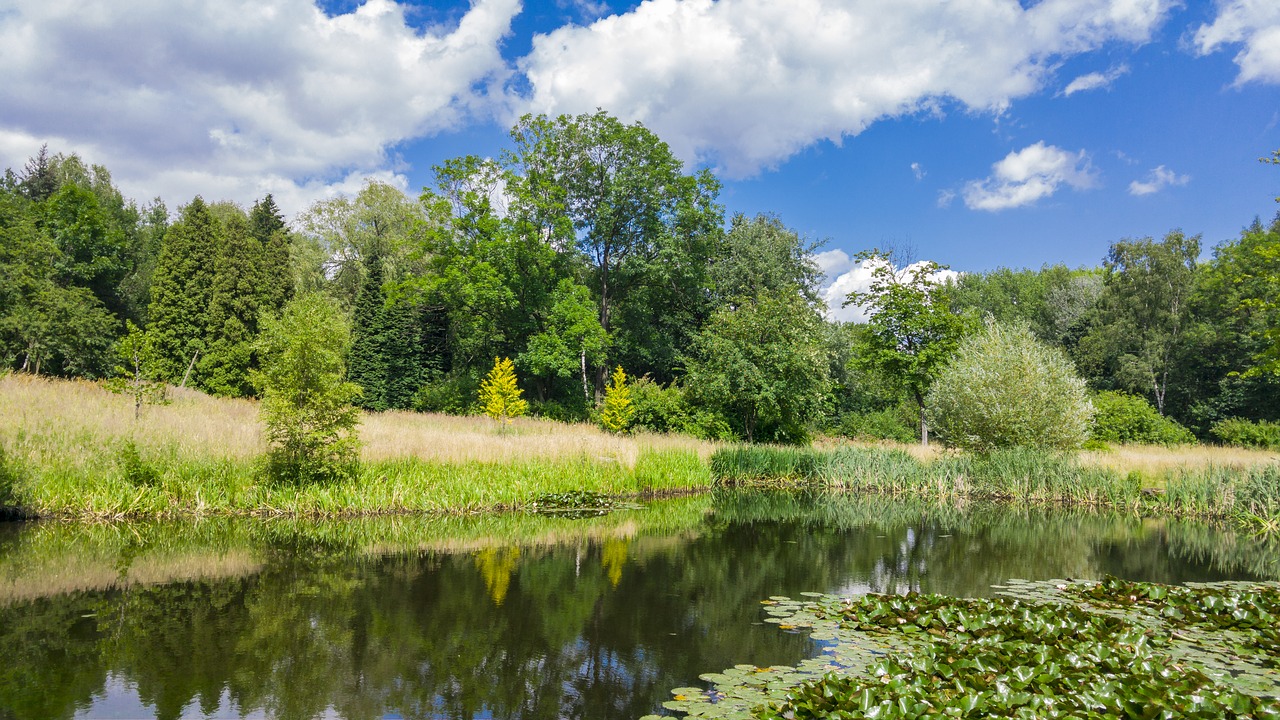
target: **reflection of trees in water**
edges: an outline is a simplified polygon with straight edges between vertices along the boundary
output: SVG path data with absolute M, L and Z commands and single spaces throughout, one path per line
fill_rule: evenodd
M 67 718 L 96 701 L 111 677 L 128 685 L 161 718 L 178 717 L 187 706 L 208 714 L 229 701 L 242 712 L 265 712 L 280 718 L 311 718 L 330 708 L 344 718 L 371 718 L 393 710 L 409 717 L 587 718 L 639 717 L 667 697 L 668 688 L 694 683 L 698 674 L 741 663 L 793 663 L 812 649 L 808 639 L 759 625 L 759 601 L 770 595 L 832 590 L 919 591 L 974 595 L 1010 578 L 1096 577 L 1105 572 L 1158 580 L 1206 579 L 1218 575 L 1258 574 L 1276 562 L 1249 556 L 1255 542 L 1193 525 L 1071 513 L 1032 513 L 1003 508 L 934 508 L 825 496 L 732 494 L 714 497 L 712 514 L 686 536 L 579 537 L 561 545 L 485 547 L 467 553 L 411 552 L 374 556 L 353 554 L 348 545 L 287 537 L 254 550 L 258 571 L 247 576 L 51 596 L 0 608 L 0 645 L 7 650 L 0 681 L 0 718 Z M 190 551 L 182 542 L 156 540 L 155 545 Z M 237 550 L 221 538 L 218 552 Z

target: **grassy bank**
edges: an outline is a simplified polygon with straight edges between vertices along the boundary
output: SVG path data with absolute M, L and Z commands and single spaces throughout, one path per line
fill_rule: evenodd
M 808 484 L 887 496 L 963 501 L 973 500 L 1100 507 L 1196 518 L 1235 519 L 1258 528 L 1276 530 L 1280 525 L 1280 464 L 1268 453 L 1232 451 L 1233 463 L 1198 462 L 1169 463 L 1152 470 L 1149 455 L 1143 455 L 1144 466 L 1126 468 L 1123 458 L 1106 458 L 1113 464 L 1103 464 L 1097 454 L 1061 456 L 1023 449 L 996 452 L 986 456 L 943 454 L 924 459 L 899 448 L 863 447 L 820 449 L 755 446 L 726 448 L 716 452 L 709 461 L 714 475 L 724 484 L 756 486 Z
M 172 390 L 170 404 L 146 407 L 135 421 L 131 401 L 93 384 L 9 375 L 0 382 L 0 505 L 19 506 L 26 514 L 44 517 L 117 518 L 265 515 L 323 517 L 425 513 L 441 514 L 530 507 L 540 496 L 577 490 L 618 497 L 698 491 L 717 485 L 813 485 L 877 495 L 947 501 L 988 500 L 1037 504 L 1059 503 L 1201 518 L 1234 518 L 1263 529 L 1280 526 L 1280 464 L 1275 453 L 1206 447 L 1178 449 L 1131 447 L 1064 458 L 1023 450 L 975 457 L 912 447 L 722 447 L 683 436 L 607 434 L 592 426 L 523 419 L 501 426 L 485 418 L 394 412 L 363 415 L 360 430 L 363 447 L 360 475 L 352 482 L 299 486 L 270 483 L 260 471 L 264 445 L 255 402 L 214 398 L 192 391 Z
M 318 517 L 407 513 L 456 513 L 527 506 L 543 494 L 580 490 L 615 496 L 702 490 L 712 485 L 705 461 L 715 447 L 689 438 L 651 435 L 615 436 L 589 426 L 523 419 L 500 426 L 484 418 L 442 416 L 394 412 L 363 415 L 360 433 L 364 445 L 359 477 L 350 482 L 302 487 L 270 483 L 259 470 L 265 448 L 255 402 L 213 398 L 193 391 L 172 391 L 170 404 L 145 407 L 141 419 L 134 420 L 131 401 L 91 383 L 56 381 L 13 375 L 0 378 L 0 493 L 8 492 L 8 503 L 39 517 L 122 518 L 216 515 L 293 515 Z

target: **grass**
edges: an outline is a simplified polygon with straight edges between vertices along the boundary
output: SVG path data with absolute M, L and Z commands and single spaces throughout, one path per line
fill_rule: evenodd
M 696 492 L 718 485 L 814 485 L 885 496 L 957 501 L 988 500 L 1037 504 L 1057 503 L 1204 518 L 1234 518 L 1260 531 L 1280 530 L 1280 466 L 1275 452 L 1213 447 L 1123 447 L 1065 457 L 1021 449 L 975 456 L 910 445 L 823 444 L 816 447 L 722 446 L 682 436 L 608 434 L 595 427 L 528 418 L 501 425 L 486 418 L 391 412 L 361 416 L 362 461 L 359 477 L 349 482 L 303 486 L 273 484 L 263 477 L 259 461 L 266 449 L 254 401 L 213 398 L 191 390 L 172 390 L 170 404 L 147 407 L 136 421 L 130 400 L 89 382 L 51 380 L 11 374 L 0 382 L 0 505 L 19 505 L 27 515 L 100 519 L 232 515 L 331 517 L 361 515 L 468 513 L 526 507 L 541 495 L 579 491 L 618 496 Z
M 712 485 L 705 461 L 715 446 L 688 437 L 643 434 L 631 436 L 610 435 L 592 426 L 526 419 L 500 425 L 488 419 L 395 412 L 363 415 L 360 431 L 363 446 L 360 476 L 351 482 L 299 487 L 269 483 L 258 469 L 265 447 L 254 401 L 213 398 L 194 391 L 172 390 L 170 404 L 144 407 L 142 418 L 135 421 L 129 398 L 107 392 L 96 384 L 11 375 L 0 378 L 0 416 L 7 420 L 0 429 L 0 475 L 12 485 L 11 498 L 29 514 L 43 517 L 124 518 L 217 515 L 296 515 L 322 517 L 408 513 L 459 513 L 524 507 L 538 495 L 579 489 L 610 495 L 664 494 L 705 489 Z
M 730 485 L 808 484 L 882 496 L 963 502 L 974 500 L 1036 505 L 1055 504 L 1116 509 L 1183 517 L 1236 520 L 1260 530 L 1275 531 L 1280 520 L 1280 464 L 1264 453 L 1211 448 L 1197 455 L 1185 450 L 1173 456 L 1199 459 L 1178 464 L 1125 463 L 1124 456 L 1107 464 L 1098 462 L 1096 454 L 1059 455 L 1028 449 L 1012 449 L 981 455 L 938 453 L 928 460 L 894 446 L 849 446 L 820 449 L 758 447 L 717 450 L 709 462 L 719 482 Z M 1144 451 L 1132 455 L 1145 459 L 1157 457 Z M 1236 460 L 1232 463 L 1220 462 L 1225 456 Z

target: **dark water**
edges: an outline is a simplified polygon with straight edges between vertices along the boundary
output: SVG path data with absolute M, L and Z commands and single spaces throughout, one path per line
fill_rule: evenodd
M 105 526 L 43 524 L 0 527 L 0 718 L 177 718 L 181 717 L 378 718 L 635 718 L 658 709 L 672 687 L 698 684 L 697 675 L 741 663 L 790 665 L 813 651 L 807 639 L 761 623 L 760 599 L 809 591 L 849 593 L 921 591 L 980 596 L 1008 578 L 1099 577 L 1106 573 L 1161 582 L 1280 577 L 1280 551 L 1272 544 L 1199 525 L 1124 517 L 990 509 L 934 509 L 840 498 L 725 494 L 672 501 L 591 520 L 511 516 L 443 520 L 399 519 L 322 524 L 274 521 Z

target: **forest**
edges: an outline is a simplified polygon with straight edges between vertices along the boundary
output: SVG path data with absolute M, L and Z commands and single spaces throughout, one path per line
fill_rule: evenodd
M 160 198 L 144 203 L 122 196 L 106 168 L 46 148 L 0 180 L 0 364 L 10 372 L 107 381 L 124 377 L 191 387 L 225 397 L 257 397 L 263 328 L 297 297 L 324 295 L 350 326 L 346 378 L 361 389 L 355 402 L 368 411 L 477 412 L 480 384 L 499 359 L 510 359 L 532 415 L 565 421 L 594 420 L 617 367 L 631 377 L 632 427 L 718 439 L 800 443 L 817 434 L 906 441 L 920 438 L 925 397 L 963 339 L 992 324 L 1020 328 L 1069 362 L 1087 384 L 1096 413 L 1093 432 L 1098 440 L 1170 443 L 1201 441 L 1280 447 L 1280 219 L 1243 218 L 1240 235 L 1209 249 L 1200 236 L 1174 229 L 1157 237 L 1116 239 L 1097 267 L 1000 268 L 938 281 L 940 266 L 871 249 L 859 256 L 877 270 L 871 288 L 848 298 L 870 311 L 867 323 L 828 321 L 815 254 L 823 243 L 801 236 L 770 212 L 726 217 L 713 173 L 689 170 L 649 129 L 599 113 L 576 116 L 525 116 L 512 128 L 507 149 L 498 158 L 460 157 L 442 163 L 417 199 L 371 179 L 356 196 L 319 201 L 288 222 L 270 194 L 248 208 L 195 196 L 172 212 Z

